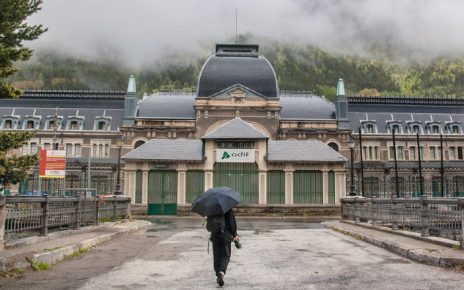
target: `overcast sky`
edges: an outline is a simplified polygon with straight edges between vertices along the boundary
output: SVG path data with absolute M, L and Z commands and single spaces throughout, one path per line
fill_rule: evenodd
M 29 18 L 31 23 L 40 23 L 50 29 L 31 45 L 37 49 L 54 48 L 87 58 L 99 58 L 103 56 L 120 59 L 131 65 L 139 65 L 161 59 L 165 53 L 185 50 L 195 53 L 202 47 L 210 45 L 212 53 L 214 43 L 224 42 L 235 34 L 235 9 L 238 9 L 238 33 L 250 33 L 275 39 L 313 44 L 324 49 L 340 51 L 362 55 L 373 45 L 388 45 L 403 50 L 434 56 L 443 54 L 460 53 L 464 50 L 464 0 L 290 0 L 97 0 L 45 0 L 41 11 Z

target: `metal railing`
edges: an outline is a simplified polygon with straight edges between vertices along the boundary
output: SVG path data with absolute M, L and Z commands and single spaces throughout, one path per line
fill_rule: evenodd
M 400 229 L 418 232 L 424 237 L 433 236 L 459 241 L 462 249 L 464 246 L 464 232 L 462 227 L 464 223 L 464 198 L 429 198 L 425 195 L 419 198 L 372 198 L 354 197 L 342 198 L 341 203 L 342 219 L 349 220 L 353 220 L 357 222 L 371 222 L 372 226 L 376 226 L 380 225 L 390 227 L 394 230 Z
M 21 196 L 19 197 L 13 196 L 11 197 L 4 197 L 5 205 L 0 207 L 0 213 L 4 218 L 3 240 L 6 241 L 34 235 L 46 235 L 50 231 L 54 231 L 66 229 L 77 229 L 83 226 L 93 225 L 97 225 L 101 222 L 115 220 L 130 216 L 130 197 L 85 197 L 66 197 L 56 198 L 48 196 L 36 197 Z

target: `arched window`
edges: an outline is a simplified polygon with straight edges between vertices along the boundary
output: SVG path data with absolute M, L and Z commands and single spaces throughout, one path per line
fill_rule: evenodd
M 141 140 L 137 141 L 134 145 L 134 149 L 138 148 L 139 147 L 144 144 L 145 144 L 145 141 Z
M 332 142 L 327 145 L 332 148 L 334 150 L 338 152 L 339 150 L 338 145 L 336 143 Z
M 11 129 L 12 127 L 12 120 L 7 120 L 6 119 L 4 128 L 7 129 Z

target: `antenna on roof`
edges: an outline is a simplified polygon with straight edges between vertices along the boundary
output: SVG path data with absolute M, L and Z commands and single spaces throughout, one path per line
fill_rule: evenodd
M 235 25 L 236 31 L 235 39 L 235 43 L 238 44 L 238 10 L 236 7 L 235 12 L 235 23 L 236 21 Z

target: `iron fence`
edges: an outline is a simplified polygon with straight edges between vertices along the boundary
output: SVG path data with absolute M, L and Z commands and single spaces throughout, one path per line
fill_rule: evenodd
M 462 227 L 464 223 L 464 198 L 429 198 L 425 195 L 419 198 L 373 198 L 355 197 L 343 198 L 341 201 L 342 219 L 353 220 L 357 222 L 369 222 L 374 226 L 381 225 L 391 227 L 394 231 L 399 229 L 419 232 L 423 236 L 436 236 L 458 241 L 461 243 L 461 248 L 464 248 L 464 233 Z
M 6 202 L 3 208 L 5 221 L 4 228 L 4 241 L 40 234 L 45 236 L 49 231 L 53 231 L 67 229 L 77 229 L 82 226 L 97 225 L 101 222 L 115 220 L 120 218 L 124 218 L 130 215 L 130 198 L 126 197 L 66 197 L 56 198 L 47 196 L 39 197 L 30 197 L 26 196 L 14 197 L 5 197 Z

